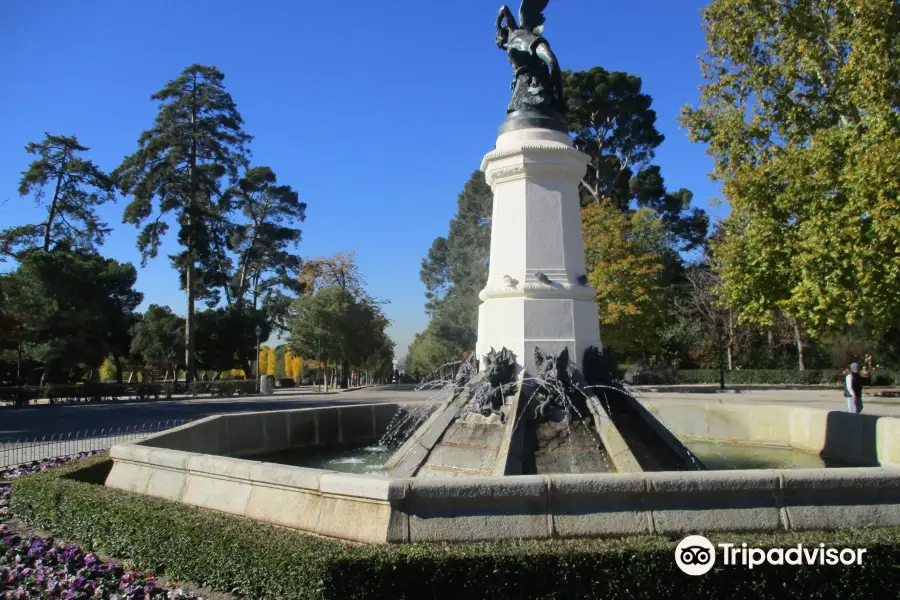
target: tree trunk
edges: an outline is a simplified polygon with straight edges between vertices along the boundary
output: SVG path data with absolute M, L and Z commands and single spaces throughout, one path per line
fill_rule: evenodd
M 802 341 L 800 329 L 796 319 L 791 319 L 794 335 L 794 339 L 798 352 L 798 367 L 799 371 L 805 371 L 804 360 L 804 345 Z
M 727 366 L 729 371 L 733 370 L 733 355 L 734 333 L 733 314 L 729 310 L 729 320 L 728 325 L 729 329 L 728 334 L 729 336 L 727 350 Z
M 719 356 L 719 377 L 720 389 L 725 390 L 725 365 L 724 354 L 720 349 Z
M 350 374 L 349 369 L 349 363 L 346 359 L 342 361 L 341 384 L 341 389 L 349 389 L 349 378 Z
M 767 355 L 770 360 L 774 360 L 775 356 L 775 350 L 774 333 L 771 328 L 767 330 Z
M 40 387 L 43 387 L 49 383 L 49 379 L 50 365 L 46 363 L 42 372 L 40 383 Z
M 189 263 L 186 269 L 187 314 L 185 321 L 185 363 L 186 367 L 185 378 L 185 383 L 189 383 L 193 380 L 194 372 L 194 312 L 195 306 L 194 283 L 194 266 L 192 253 L 189 249 Z
M 185 383 L 189 384 L 193 380 L 194 370 L 194 310 L 195 306 L 194 283 L 195 267 L 193 249 L 194 237 L 192 228 L 198 190 L 197 173 L 197 146 L 196 139 L 193 134 L 198 110 L 196 102 L 197 84 L 196 72 L 193 77 L 191 112 L 190 118 L 192 138 L 189 161 L 189 182 L 186 226 L 188 235 L 186 240 L 187 248 L 186 286 L 187 298 L 187 311 L 185 327 Z
M 16 385 L 21 387 L 22 383 L 21 374 L 22 350 L 22 343 L 23 342 L 19 341 L 17 347 L 17 354 L 16 377 Z
M 67 158 L 65 158 L 59 167 L 59 172 L 56 184 L 54 195 L 49 209 L 48 218 L 45 230 L 43 250 L 48 253 L 49 251 L 52 226 L 56 213 L 59 195 L 63 178 L 64 178 L 65 170 L 67 163 Z M 64 148 L 64 153 L 66 153 L 67 148 Z
M 113 355 L 113 359 L 115 364 L 116 370 L 116 382 L 121 385 L 123 381 L 123 373 L 120 359 L 117 355 Z

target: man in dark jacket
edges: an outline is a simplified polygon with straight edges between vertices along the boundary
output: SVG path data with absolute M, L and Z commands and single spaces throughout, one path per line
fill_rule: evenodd
M 862 377 L 860 374 L 860 365 L 855 362 L 850 365 L 849 373 L 845 376 L 844 391 L 844 395 L 847 401 L 848 411 L 857 414 L 861 413 L 863 409 L 862 396 Z

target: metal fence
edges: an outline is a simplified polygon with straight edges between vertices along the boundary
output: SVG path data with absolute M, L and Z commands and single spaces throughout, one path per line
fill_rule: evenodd
M 167 430 L 193 421 L 194 419 L 160 421 L 141 424 L 54 434 L 37 438 L 20 440 L 9 442 L 0 442 L 0 468 L 9 467 L 34 461 L 60 457 L 96 450 L 107 450 L 116 444 L 133 442 L 149 435 Z

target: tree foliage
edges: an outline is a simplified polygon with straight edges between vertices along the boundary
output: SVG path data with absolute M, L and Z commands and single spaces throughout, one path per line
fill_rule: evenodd
M 152 370 L 161 371 L 170 370 L 175 373 L 176 368 L 182 365 L 184 350 L 183 320 L 174 313 L 169 307 L 152 304 L 147 309 L 140 320 L 132 329 L 131 354 L 140 364 Z
M 769 326 L 780 311 L 817 332 L 863 321 L 875 328 L 898 322 L 900 299 L 900 166 L 896 159 L 900 146 L 900 6 L 897 2 L 850 0 L 811 0 L 802 2 L 715 0 L 703 11 L 708 50 L 701 58 L 704 79 L 699 107 L 685 107 L 681 119 L 695 141 L 706 143 L 714 164 L 713 177 L 722 182 L 724 195 L 734 208 L 715 251 L 722 261 L 723 296 L 744 322 Z
M 123 330 L 127 331 L 133 321 L 133 312 L 144 296 L 134 289 L 137 273 L 133 265 L 86 253 L 36 251 L 21 257 L 16 271 L 4 277 L 3 288 L 5 311 L 15 316 L 29 355 L 46 366 L 44 380 L 61 377 L 63 372 L 82 366 L 90 368 L 98 367 L 107 355 L 121 352 Z
M 96 207 L 115 199 L 113 180 L 91 162 L 81 157 L 89 149 L 79 143 L 76 137 L 57 136 L 47 133 L 41 142 L 27 144 L 26 152 L 38 156 L 22 174 L 18 190 L 21 197 L 32 196 L 36 202 L 46 210 L 47 219 L 40 223 L 17 226 L 0 231 L 0 254 L 17 256 L 27 251 L 41 249 L 46 252 L 60 246 L 93 253 L 110 230 L 96 215 Z
M 255 375 L 256 347 L 256 327 L 260 327 L 261 332 L 260 341 L 264 343 L 272 332 L 264 311 L 247 307 L 227 306 L 204 310 L 197 313 L 196 317 L 197 335 L 197 359 L 200 367 L 219 372 L 234 369 L 241 369 L 246 377 L 250 378 Z M 260 373 L 265 374 L 265 369 L 261 367 Z
M 417 378 L 430 375 L 440 366 L 458 361 L 462 358 L 459 348 L 446 339 L 437 334 L 430 326 L 424 332 L 416 334 L 408 349 L 405 361 L 405 372 Z
M 664 225 L 652 210 L 646 208 L 624 214 L 609 200 L 589 205 L 582 210 L 582 223 L 588 281 L 597 291 L 596 301 L 598 305 L 604 343 L 621 352 L 657 353 L 660 348 L 660 333 L 667 320 L 666 291 L 662 285 L 663 255 L 666 249 Z
M 566 72 L 564 76 L 565 91 L 568 105 L 567 118 L 575 147 L 588 155 L 591 159 L 581 185 L 583 205 L 609 201 L 625 212 L 633 206 L 652 208 L 659 214 L 673 239 L 687 251 L 702 245 L 707 231 L 708 219 L 703 210 L 690 207 L 692 196 L 689 190 L 667 191 L 660 168 L 652 163 L 656 149 L 665 139 L 656 127 L 656 112 L 651 108 L 652 98 L 643 92 L 641 78 L 622 72 L 609 72 L 599 66 L 588 71 Z
M 349 290 L 337 285 L 331 285 L 295 300 L 292 304 L 292 315 L 289 320 L 290 333 L 289 344 L 293 353 L 303 357 L 321 359 L 322 362 L 337 361 L 344 363 L 344 373 L 348 371 L 346 364 L 363 365 L 375 355 L 382 354 L 389 341 L 385 331 L 389 322 L 377 306 L 365 299 L 358 299 Z
M 303 292 L 298 277 L 302 261 L 294 252 L 302 234 L 298 226 L 305 220 L 306 203 L 300 201 L 297 192 L 287 185 L 278 185 L 275 173 L 268 167 L 255 167 L 248 170 L 228 194 L 229 205 L 243 217 L 243 222 L 235 223 L 230 229 L 228 248 L 237 255 L 237 267 L 230 281 L 231 292 L 228 296 L 238 304 L 246 303 L 257 309 L 261 299 L 264 307 L 279 303 L 284 289 L 296 293 Z
M 455 348 L 455 354 L 474 350 L 477 339 L 477 318 L 480 301 L 478 295 L 487 281 L 493 199 L 492 191 L 486 183 L 482 172 L 475 171 L 458 197 L 458 208 L 456 216 L 450 222 L 448 236 L 436 238 L 427 256 L 422 262 L 420 278 L 426 286 L 427 310 L 431 317 L 431 336 L 442 340 L 440 344 Z
M 305 293 L 313 294 L 328 287 L 338 287 L 350 293 L 355 299 L 369 299 L 366 289 L 367 283 L 360 270 L 355 252 L 348 252 L 338 252 L 332 256 L 322 257 L 305 261 L 300 269 L 299 281 Z

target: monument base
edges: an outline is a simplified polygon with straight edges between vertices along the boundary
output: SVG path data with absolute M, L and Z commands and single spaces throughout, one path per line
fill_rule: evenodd
M 481 357 L 490 352 L 492 347 L 499 351 L 503 346 L 514 353 L 518 364 L 532 374 L 536 373 L 534 361 L 535 348 L 539 348 L 545 353 L 556 355 L 567 347 L 569 356 L 581 369 L 584 353 L 590 346 L 601 347 L 597 305 L 592 300 L 574 299 L 544 299 L 521 297 L 487 300 L 479 308 L 477 355 Z
M 572 361 L 581 369 L 584 351 L 591 346 L 601 348 L 598 311 L 594 301 L 596 290 L 587 285 L 579 197 L 579 184 L 585 172 L 589 158 L 574 148 L 568 133 L 550 128 L 525 128 L 500 133 L 495 149 L 485 157 L 481 167 L 494 195 L 488 283 L 480 295 L 477 353 L 479 360 L 493 349 L 507 348 L 515 354 L 518 366 L 534 374 L 534 350 L 539 347 L 544 353 L 556 354 L 566 346 Z

